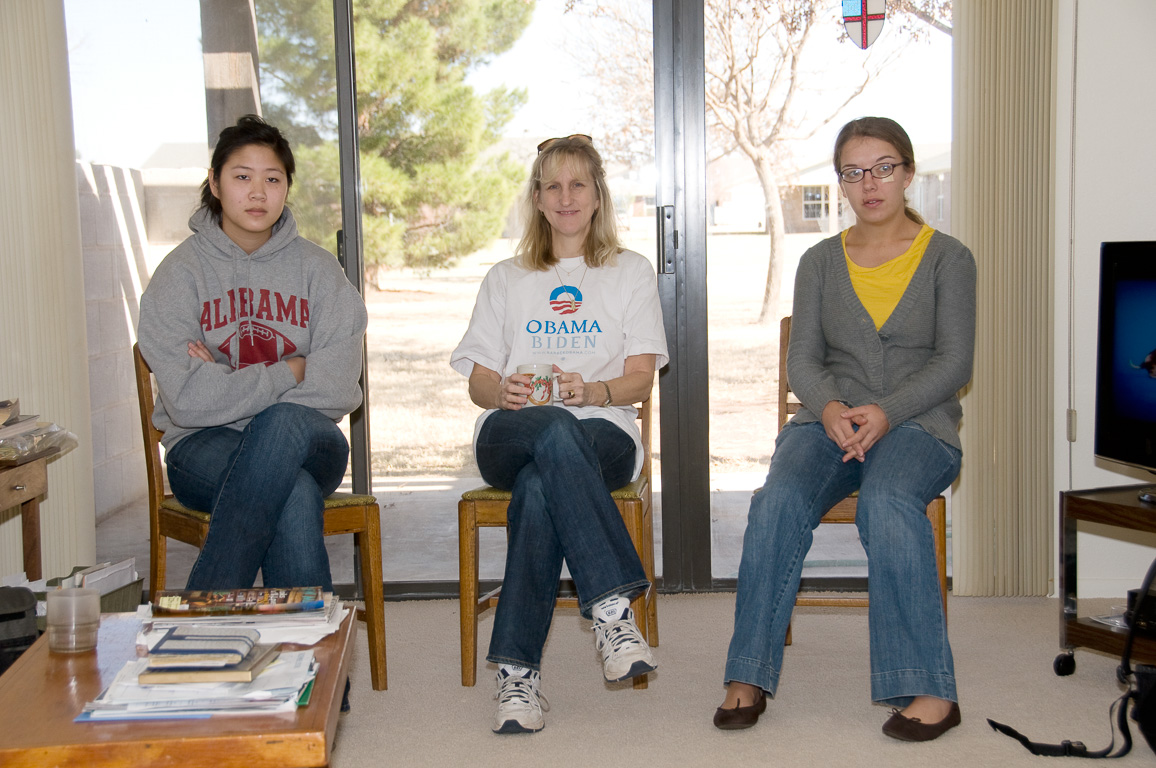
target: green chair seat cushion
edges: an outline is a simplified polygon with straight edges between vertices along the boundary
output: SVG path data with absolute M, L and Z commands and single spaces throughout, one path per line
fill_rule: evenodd
M 462 493 L 462 499 L 468 501 L 510 501 L 512 492 L 502 490 L 489 486 L 484 486 Z M 619 500 L 629 500 L 639 498 L 642 494 L 647 482 L 645 476 L 641 476 L 635 480 L 611 493 L 612 498 Z
M 376 497 L 371 495 L 336 492 L 324 500 L 324 509 L 330 509 L 351 506 L 363 506 L 377 503 Z M 208 522 L 210 518 L 209 513 L 188 508 L 174 498 L 165 498 L 161 504 L 161 508 L 200 520 L 202 522 Z

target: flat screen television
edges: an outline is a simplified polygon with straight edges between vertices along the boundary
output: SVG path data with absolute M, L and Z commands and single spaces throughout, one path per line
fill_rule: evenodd
M 1156 241 L 1102 242 L 1100 258 L 1100 285 L 1094 449 L 1097 457 L 1156 472 Z M 1140 499 L 1156 504 L 1156 486 L 1140 490 Z

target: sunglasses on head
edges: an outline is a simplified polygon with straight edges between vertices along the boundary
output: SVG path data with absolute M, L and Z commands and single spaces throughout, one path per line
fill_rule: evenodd
M 577 141 L 583 143 L 592 145 L 592 138 L 584 134 L 574 134 L 564 137 L 557 137 L 548 139 L 540 143 L 537 147 L 538 154 L 540 153 L 555 143 L 561 141 Z

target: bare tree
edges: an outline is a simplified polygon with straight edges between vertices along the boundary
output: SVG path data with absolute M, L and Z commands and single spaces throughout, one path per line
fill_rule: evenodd
M 772 322 L 782 278 L 785 229 L 780 192 L 785 176 L 791 171 L 791 148 L 819 132 L 862 92 L 874 76 L 893 62 L 896 53 L 860 56 L 853 72 L 842 68 L 837 85 L 826 78 L 818 89 L 808 69 L 822 47 L 815 42 L 839 34 L 838 4 L 829 0 L 705 0 L 705 66 L 707 123 L 713 155 L 708 162 L 739 151 L 751 162 L 764 196 L 766 230 L 769 237 L 768 270 L 759 322 Z M 589 0 L 568 0 L 568 11 L 585 14 L 599 25 L 591 31 L 586 52 L 594 49 L 593 72 L 599 83 L 598 100 L 606 152 L 619 161 L 630 162 L 648 154 L 653 146 L 653 114 L 648 111 L 653 84 L 651 29 L 646 6 Z M 895 23 L 906 38 L 919 39 L 935 31 L 950 35 L 951 0 L 888 0 L 889 23 Z

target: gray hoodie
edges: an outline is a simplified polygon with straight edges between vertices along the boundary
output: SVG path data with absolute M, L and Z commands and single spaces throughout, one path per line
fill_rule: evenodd
M 189 433 L 208 427 L 227 426 L 241 430 L 255 414 L 278 402 L 292 402 L 311 407 L 336 421 L 356 407 L 363 397 L 358 384 L 367 316 L 363 302 L 333 255 L 300 236 L 287 206 L 267 242 L 250 255 L 230 240 L 207 209 L 198 210 L 188 222 L 194 234 L 173 250 L 157 267 L 141 299 L 137 341 L 160 387 L 152 422 L 165 433 L 162 441 L 167 450 Z M 211 364 L 188 355 L 187 343 L 201 339 L 215 358 Z M 284 358 L 307 357 L 305 378 L 299 385 Z

